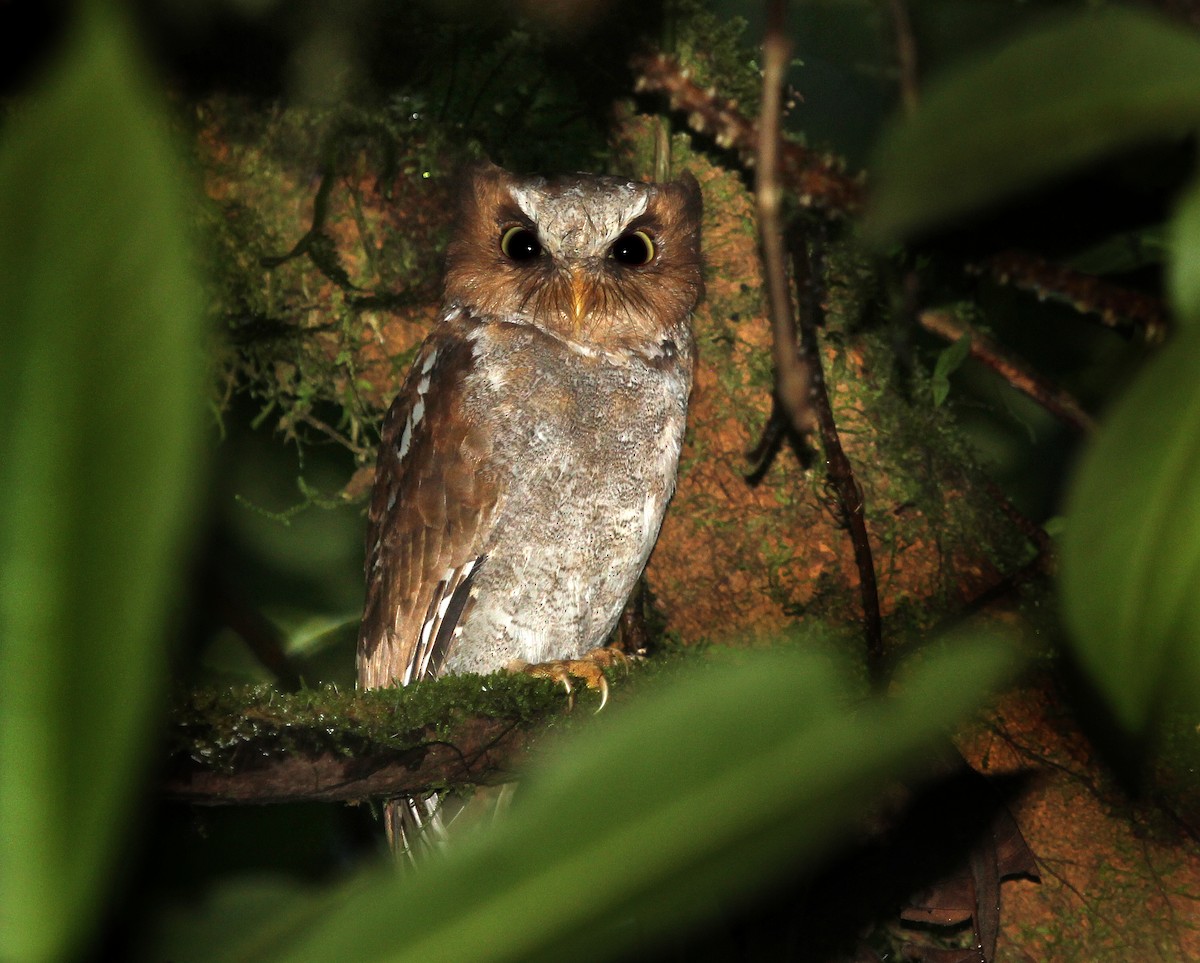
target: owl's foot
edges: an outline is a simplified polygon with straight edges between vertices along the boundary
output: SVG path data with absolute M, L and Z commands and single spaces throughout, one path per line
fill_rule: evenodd
M 607 647 L 599 647 L 589 651 L 578 659 L 552 660 L 531 665 L 518 659 L 508 665 L 510 671 L 523 673 L 538 678 L 546 678 L 562 685 L 568 694 L 569 708 L 574 706 L 574 689 L 571 678 L 582 680 L 588 688 L 599 690 L 601 697 L 600 705 L 596 711 L 601 711 L 607 703 L 609 687 L 603 670 L 617 665 L 628 669 L 629 657 L 618 649 Z

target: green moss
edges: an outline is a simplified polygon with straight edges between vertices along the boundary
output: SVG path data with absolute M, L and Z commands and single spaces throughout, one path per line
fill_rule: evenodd
M 681 64 L 692 72 L 693 77 L 699 85 L 715 87 L 724 98 L 737 100 L 743 115 L 757 116 L 761 94 L 761 78 L 755 48 L 747 39 L 747 21 L 740 17 L 719 16 L 709 10 L 703 0 L 669 0 L 667 7 L 668 20 L 675 34 L 669 43 Z
M 547 681 L 508 673 L 497 673 L 490 676 L 459 675 L 404 687 L 358 692 L 327 686 L 287 695 L 265 685 L 218 690 L 205 689 L 182 696 L 172 709 L 168 756 L 185 755 L 213 769 L 228 769 L 248 752 L 356 755 L 373 751 L 414 749 L 449 736 L 463 719 L 478 717 L 507 720 L 518 726 L 531 726 L 563 711 L 563 689 Z
M 366 344 L 377 339 L 380 316 L 435 301 L 447 232 L 445 221 L 426 213 L 444 208 L 445 173 L 470 147 L 452 147 L 445 126 L 398 115 L 396 108 L 258 108 L 237 100 L 214 98 L 198 108 L 200 156 L 208 178 L 210 199 L 200 213 L 207 246 L 213 320 L 226 334 L 226 347 L 219 355 L 216 383 L 219 409 L 240 391 L 259 401 L 262 421 L 271 416 L 290 441 L 332 437 L 354 453 L 360 465 L 370 462 L 381 402 L 394 392 L 394 377 L 379 385 L 362 365 Z M 333 406 L 336 421 L 329 423 L 325 406 Z
M 185 758 L 215 770 L 230 771 L 237 761 L 255 753 L 316 755 L 326 753 L 348 756 L 415 749 L 452 737 L 457 726 L 472 718 L 499 719 L 521 728 L 562 727 L 588 723 L 596 715 L 588 710 L 589 695 L 578 693 L 575 711 L 570 712 L 563 686 L 548 680 L 503 671 L 484 676 L 463 673 L 406 686 L 361 692 L 328 685 L 285 694 L 268 685 L 202 689 L 179 695 L 171 708 L 169 736 L 166 749 L 168 759 Z M 610 703 L 604 713 L 615 711 L 642 686 L 659 684 L 695 660 L 695 653 L 679 650 L 630 664 L 629 670 L 609 669 Z

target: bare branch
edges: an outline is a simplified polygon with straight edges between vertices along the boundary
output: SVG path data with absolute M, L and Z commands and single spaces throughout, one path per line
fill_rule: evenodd
M 817 331 L 823 325 L 824 307 L 822 240 L 824 222 L 815 222 L 811 250 L 807 239 L 796 232 L 791 243 L 796 287 L 798 292 L 801 345 L 812 381 L 811 402 L 819 429 L 829 477 L 837 493 L 841 509 L 851 537 L 859 579 L 866 643 L 867 668 L 872 682 L 880 688 L 885 681 L 882 639 L 882 622 L 873 557 L 866 525 L 864 494 L 855 477 L 852 464 L 843 449 L 826 388 Z
M 1082 314 L 1095 316 L 1106 326 L 1129 333 L 1139 329 L 1146 341 L 1153 343 L 1163 341 L 1169 331 L 1167 312 L 1161 299 L 1115 285 L 1099 277 L 1056 264 L 1024 251 L 1010 250 L 990 257 L 978 264 L 968 266 L 968 270 L 977 274 L 986 273 L 999 283 L 1009 285 L 1034 294 L 1041 300 L 1055 300 L 1066 304 Z
M 773 352 L 776 398 L 796 435 L 803 436 L 813 429 L 814 418 L 809 399 L 811 377 L 798 351 L 792 306 L 788 288 L 780 213 L 782 190 L 779 180 L 780 134 L 784 77 L 790 54 L 790 46 L 784 31 L 784 0 L 769 0 L 766 33 L 763 46 L 764 58 L 762 107 L 758 128 L 756 196 L 759 216 L 759 228 L 773 334 Z
M 922 327 L 953 344 L 963 337 L 970 337 L 969 354 L 1002 376 L 1010 385 L 1032 399 L 1065 424 L 1086 435 L 1094 429 L 1094 421 L 1071 394 L 1048 381 L 984 334 L 969 329 L 948 311 L 928 310 L 918 313 L 918 320 Z
M 905 0 L 887 0 L 895 42 L 901 104 L 906 113 L 912 113 L 917 107 L 919 92 L 916 42 L 908 9 Z

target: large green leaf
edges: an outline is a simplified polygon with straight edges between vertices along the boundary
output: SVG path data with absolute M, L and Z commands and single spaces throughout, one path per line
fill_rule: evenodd
M 1168 239 L 1168 258 L 1166 272 L 1166 284 L 1175 319 L 1183 324 L 1200 325 L 1200 179 L 1193 183 L 1180 200 L 1171 222 Z
M 0 296 L 3 330 L 0 368 L 0 953 L 7 960 L 59 959 L 78 946 L 106 896 L 133 794 L 137 791 L 162 679 L 165 602 L 176 578 L 201 422 L 201 308 L 187 233 L 190 215 L 162 116 L 125 29 L 106 5 L 83 4 L 65 49 L 28 102 L 18 105 L 0 140 Z
M 1200 122 L 1200 38 L 1193 30 L 1143 11 L 1110 7 L 1061 21 L 1024 36 L 992 57 L 981 58 L 929 85 L 915 114 L 892 125 L 881 139 L 871 168 L 875 189 L 867 230 L 878 240 L 895 240 L 1001 200 L 1099 154 L 1153 138 L 1190 133 Z
M 1008 648 L 984 637 L 926 659 L 893 700 L 856 701 L 838 666 L 810 652 L 740 653 L 725 664 L 705 664 L 548 752 L 520 789 L 512 811 L 477 835 L 454 839 L 445 860 L 427 862 L 411 877 L 373 870 L 314 905 L 307 920 L 284 933 L 269 919 L 255 935 L 219 945 L 219 919 L 206 945 L 211 959 L 261 961 L 340 959 L 371 961 L 600 959 L 611 957 L 735 903 L 784 868 L 827 850 L 870 804 L 882 782 L 913 764 L 914 757 L 975 706 L 1011 663 Z
M 1108 415 L 1080 467 L 1068 500 L 1068 526 L 1062 546 L 1062 587 L 1065 612 L 1079 658 L 1128 731 L 1141 732 L 1153 720 L 1157 708 L 1171 697 L 1198 698 L 1200 679 L 1197 662 L 1200 651 L 1200 331 L 1190 329 L 1176 337 L 1145 369 Z

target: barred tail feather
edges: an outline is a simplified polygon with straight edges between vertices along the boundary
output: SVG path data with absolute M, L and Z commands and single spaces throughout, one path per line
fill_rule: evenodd
M 413 864 L 445 845 L 447 835 L 441 813 L 441 799 L 437 793 L 417 796 L 405 796 L 390 800 L 385 804 L 384 813 L 385 829 L 392 853 L 404 861 Z
M 474 792 L 439 794 L 435 793 L 398 797 L 385 803 L 384 818 L 387 837 L 393 853 L 404 862 L 414 866 L 435 852 L 443 851 L 453 835 L 479 821 L 496 819 L 509 807 L 516 783 L 506 783 L 498 786 L 478 787 Z

